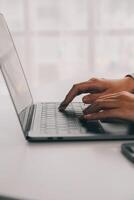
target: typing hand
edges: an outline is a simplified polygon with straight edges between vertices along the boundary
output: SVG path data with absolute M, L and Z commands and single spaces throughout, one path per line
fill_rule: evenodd
M 116 93 L 102 96 L 95 101 L 94 102 L 93 104 L 84 110 L 84 114 L 83 118 L 87 120 L 102 120 L 115 118 L 116 119 L 123 119 L 134 122 L 134 94 L 129 93 L 129 92 L 124 91 L 122 92 Z
M 91 104 L 96 101 L 99 97 L 109 94 L 123 91 L 127 91 L 132 92 L 134 89 L 134 81 L 133 79 L 129 77 L 125 77 L 125 78 L 117 80 L 113 80 L 99 79 L 93 78 L 88 81 L 76 84 L 73 85 L 73 86 L 66 96 L 63 102 L 60 104 L 59 109 L 61 111 L 65 110 L 66 108 L 73 99 L 78 95 L 85 93 L 89 93 L 89 94 L 83 97 L 83 102 L 86 104 Z

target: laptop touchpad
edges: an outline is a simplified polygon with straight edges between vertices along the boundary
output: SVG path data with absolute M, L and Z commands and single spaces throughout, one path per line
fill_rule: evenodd
M 103 122 L 105 121 L 100 121 L 100 123 L 102 127 L 107 134 L 114 135 L 125 135 L 132 134 L 132 124 L 129 123 L 129 122 L 118 120 L 110 120 L 112 121 L 108 120 L 110 121 L 105 122 L 107 121 Z

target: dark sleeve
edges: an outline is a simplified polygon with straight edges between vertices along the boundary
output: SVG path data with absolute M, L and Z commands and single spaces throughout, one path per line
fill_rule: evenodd
M 126 77 L 132 77 L 130 78 L 134 79 L 134 73 L 126 75 Z

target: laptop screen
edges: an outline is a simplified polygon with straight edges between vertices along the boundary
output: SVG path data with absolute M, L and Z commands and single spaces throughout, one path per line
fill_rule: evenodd
M 8 89 L 12 99 L 14 105 L 18 116 L 20 116 L 20 113 L 26 109 L 28 107 L 33 104 L 33 102 L 31 94 L 25 76 L 16 50 L 11 36 L 9 30 L 2 14 L 0 14 L 0 67 L 7 85 Z M 21 120 L 20 118 L 20 122 L 22 122 Z

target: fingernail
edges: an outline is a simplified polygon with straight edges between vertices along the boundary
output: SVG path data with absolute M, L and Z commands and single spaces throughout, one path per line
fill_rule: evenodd
M 63 102 L 65 101 L 61 102 L 60 107 L 65 107 L 65 102 Z
M 65 110 L 65 107 L 61 106 L 58 107 L 59 111 L 61 111 L 61 112 Z

